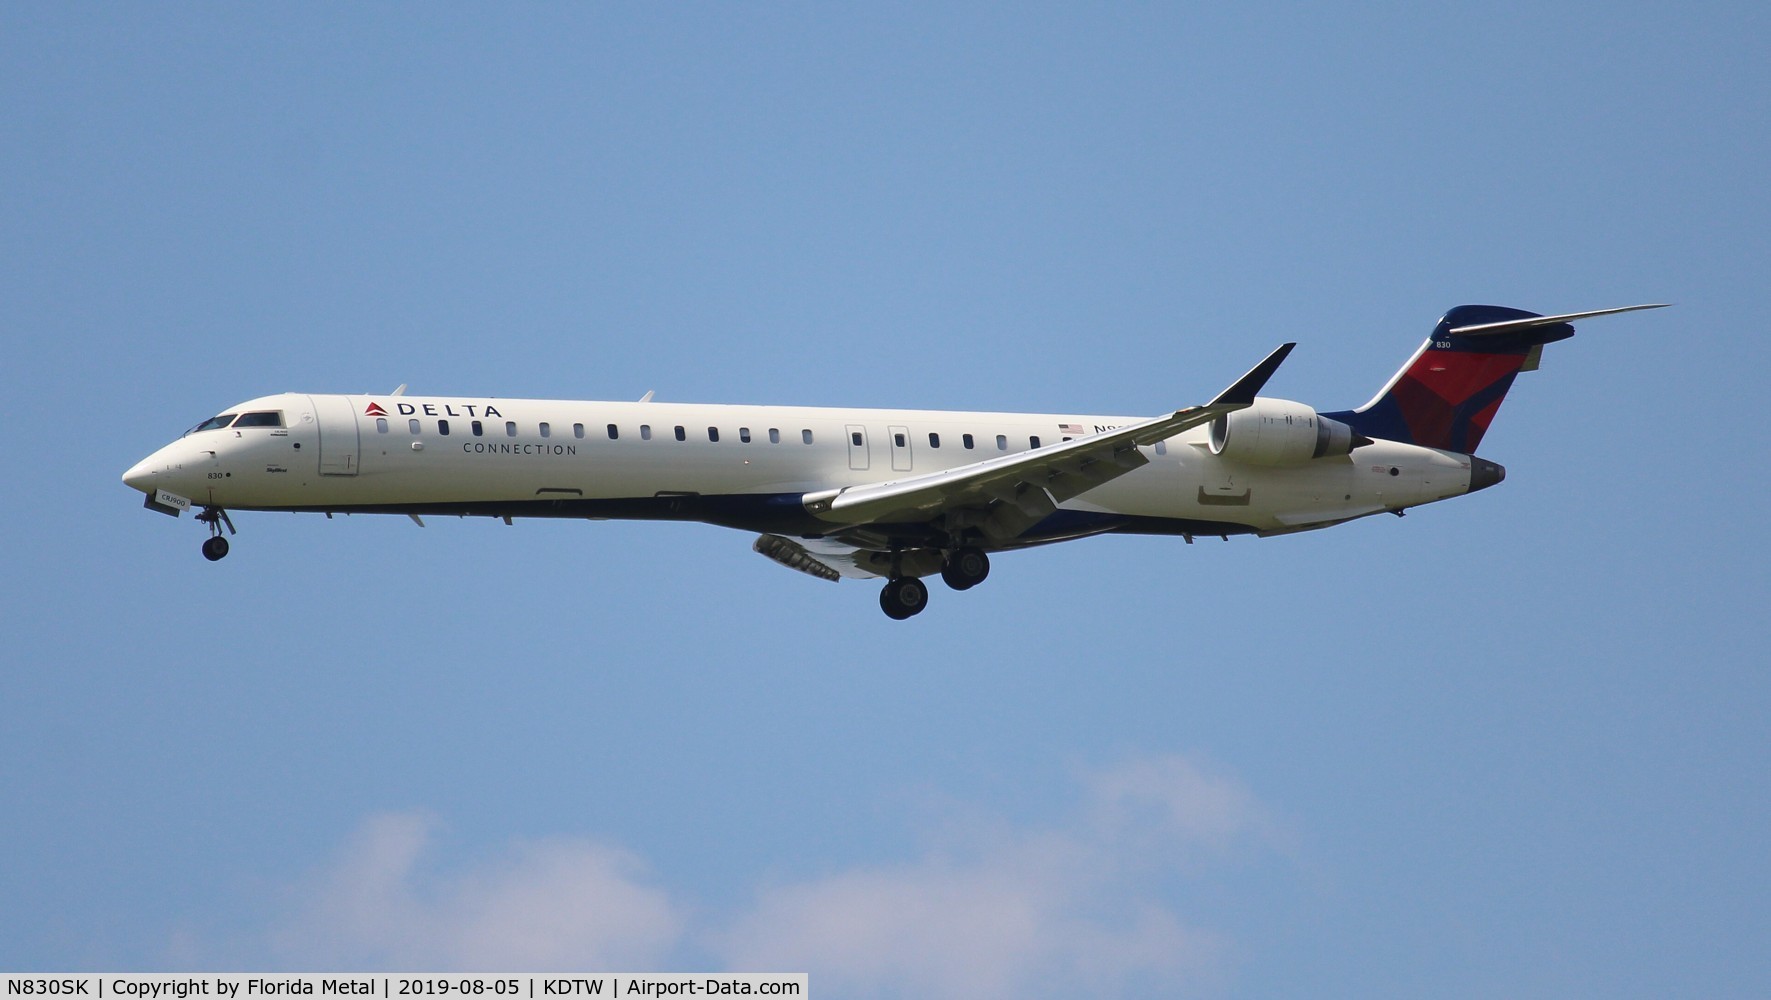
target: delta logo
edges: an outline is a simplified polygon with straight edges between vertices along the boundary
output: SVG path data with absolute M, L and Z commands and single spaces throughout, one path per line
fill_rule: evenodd
M 501 411 L 493 404 L 437 403 L 412 404 L 403 402 L 395 404 L 397 413 L 402 416 L 422 415 L 427 416 L 460 417 L 503 417 Z M 382 405 L 374 401 L 370 401 L 364 411 L 365 417 L 387 417 L 391 415 Z M 457 410 L 458 405 L 462 411 Z

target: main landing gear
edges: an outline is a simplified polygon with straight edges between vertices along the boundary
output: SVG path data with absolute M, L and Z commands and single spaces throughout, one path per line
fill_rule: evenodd
M 880 601 L 882 609 L 887 616 L 895 620 L 907 619 L 922 611 L 927 606 L 928 594 L 927 588 L 920 579 L 913 577 L 901 577 L 889 580 L 882 591 Z
M 222 535 L 222 524 L 226 526 L 227 533 L 231 535 L 237 533 L 226 511 L 222 508 L 210 506 L 195 516 L 197 521 L 207 524 L 212 535 L 202 545 L 201 550 L 204 557 L 210 561 L 218 561 L 227 555 L 230 547 L 227 538 Z
M 988 557 L 981 549 L 967 546 L 954 551 L 947 557 L 942 570 L 943 581 L 951 588 L 957 591 L 967 590 L 984 581 L 990 570 Z
M 918 578 L 894 575 L 886 584 L 880 595 L 881 607 L 887 616 L 895 620 L 906 620 L 926 609 L 928 598 L 927 586 Z M 941 571 L 942 580 L 951 588 L 957 591 L 967 590 L 982 582 L 989 574 L 989 559 L 981 549 L 968 546 L 949 553 Z

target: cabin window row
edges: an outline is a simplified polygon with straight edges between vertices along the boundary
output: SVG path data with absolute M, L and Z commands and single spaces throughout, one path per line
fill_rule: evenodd
M 471 436 L 480 437 L 487 433 L 485 420 L 472 420 L 469 425 Z M 961 446 L 967 450 L 975 450 L 978 442 L 972 433 L 962 433 Z M 452 429 L 449 419 L 438 419 L 436 432 L 441 436 L 450 436 Z M 515 437 L 519 434 L 517 421 L 505 421 L 502 428 L 506 437 Z M 754 439 L 750 427 L 739 427 L 738 438 L 741 443 L 752 443 Z M 1008 435 L 996 434 L 994 440 L 997 451 L 1008 451 Z M 376 420 L 377 433 L 390 433 L 389 418 L 379 416 Z M 620 426 L 611 422 L 605 427 L 609 440 L 620 439 Z M 673 435 L 676 441 L 687 441 L 687 428 L 683 425 L 674 425 Z M 782 439 L 779 428 L 767 428 L 767 439 L 772 444 L 779 444 Z M 540 422 L 537 427 L 541 438 L 552 437 L 552 423 Z M 409 434 L 416 435 L 422 433 L 421 420 L 413 418 L 408 421 Z M 653 440 L 652 425 L 640 424 L 639 435 L 642 440 Z M 928 432 L 929 446 L 935 450 L 942 446 L 939 432 Z M 575 422 L 572 426 L 573 436 L 578 439 L 586 438 L 585 424 Z M 707 431 L 708 441 L 716 443 L 721 439 L 718 426 L 708 426 Z M 894 432 L 893 441 L 896 447 L 907 447 L 907 437 L 904 432 Z M 802 443 L 809 445 L 815 441 L 812 429 L 801 429 Z M 851 432 L 851 445 L 859 447 L 865 442 L 861 432 Z M 1029 435 L 1029 448 L 1036 449 L 1043 445 L 1040 435 Z M 1159 442 L 1155 447 L 1157 454 L 1166 454 L 1166 442 Z
M 738 427 L 738 441 L 748 444 L 759 440 L 748 426 Z M 674 425 L 672 431 L 674 439 L 680 442 L 687 441 L 689 435 L 688 428 L 684 425 Z M 780 428 L 767 428 L 766 436 L 770 444 L 779 444 L 783 439 Z M 721 432 L 718 426 L 707 426 L 706 431 L 708 441 L 716 443 L 721 440 Z M 645 440 L 653 440 L 653 431 L 650 424 L 641 424 L 638 429 L 640 439 Z M 815 438 L 812 429 L 801 429 L 800 436 L 803 444 L 809 445 L 814 443 Z M 606 428 L 608 437 L 612 440 L 617 440 L 620 436 L 619 425 L 609 424 Z
M 977 439 L 972 433 L 964 433 L 960 435 L 961 446 L 966 450 L 975 450 L 977 446 Z M 1004 434 L 998 434 L 993 437 L 996 450 L 1006 452 L 1009 448 L 1009 437 Z M 941 435 L 937 432 L 928 432 L 928 443 L 931 449 L 938 449 L 942 447 Z M 1028 448 L 1035 449 L 1042 447 L 1042 436 L 1031 434 L 1028 438 Z M 894 445 L 901 448 L 906 446 L 906 436 L 902 433 L 894 433 Z M 860 443 L 857 439 L 854 443 L 858 445 Z
M 448 437 L 453 431 L 449 419 L 438 419 L 436 423 L 436 434 Z M 474 419 L 469 425 L 471 436 L 486 436 L 486 422 Z M 376 432 L 383 434 L 391 433 L 390 419 L 379 416 L 376 420 Z M 504 435 L 515 438 L 519 433 L 517 421 L 504 421 L 503 426 Z M 781 444 L 782 436 L 780 428 L 767 428 L 767 439 L 772 444 Z M 738 432 L 739 441 L 751 444 L 754 440 L 750 427 L 739 427 Z M 423 432 L 421 421 L 416 418 L 408 419 L 409 434 L 418 435 Z M 541 422 L 538 426 L 539 437 L 546 438 L 553 436 L 551 422 Z M 620 436 L 619 424 L 606 424 L 606 432 L 609 440 L 618 440 Z M 652 425 L 641 424 L 638 429 L 641 440 L 653 440 Z M 575 423 L 571 426 L 575 439 L 584 439 L 586 435 L 585 424 Z M 674 436 L 677 441 L 687 441 L 687 428 L 683 425 L 675 425 Z M 718 426 L 708 426 L 707 431 L 709 441 L 717 443 L 721 438 Z M 800 434 L 803 444 L 814 444 L 813 430 L 803 428 Z
M 973 434 L 964 432 L 961 436 L 962 448 L 973 451 L 976 447 L 976 440 Z M 997 451 L 1008 451 L 1008 435 L 998 434 L 994 437 Z M 928 437 L 929 446 L 933 449 L 938 449 L 942 446 L 939 432 L 929 432 Z M 1028 440 L 1029 449 L 1037 449 L 1042 447 L 1042 437 L 1038 435 L 1029 435 Z M 1159 455 L 1167 455 L 1167 441 L 1159 441 L 1154 446 L 1154 451 Z M 900 448 L 906 446 L 906 439 L 904 433 L 894 433 L 894 444 Z M 861 444 L 860 435 L 855 433 L 853 443 L 857 446 Z M 1062 439 L 1066 442 L 1076 439 L 1066 434 Z
M 240 415 L 224 414 L 204 422 L 186 433 L 228 427 L 282 427 L 283 421 L 281 412 L 261 411 Z M 476 437 L 486 436 L 486 422 L 477 419 L 470 422 L 470 433 Z M 975 451 L 977 439 L 969 432 L 961 435 L 962 448 Z M 503 421 L 504 436 L 515 437 L 519 434 L 516 421 Z M 437 434 L 448 437 L 452 431 L 449 419 L 438 419 Z M 390 433 L 390 423 L 387 417 L 378 417 L 375 422 L 378 433 Z M 753 437 L 750 427 L 739 427 L 738 436 L 741 443 L 752 443 Z M 893 443 L 898 449 L 908 445 L 906 432 L 893 432 Z M 609 440 L 619 440 L 621 430 L 617 424 L 611 423 L 605 426 Z M 546 438 L 553 436 L 551 422 L 540 422 L 538 426 L 539 437 Z M 1008 435 L 996 434 L 995 443 L 997 451 L 1008 451 Z M 770 444 L 780 444 L 782 434 L 778 428 L 768 428 L 767 434 Z M 939 432 L 928 432 L 928 443 L 933 450 L 942 447 Z M 677 441 L 687 441 L 687 428 L 683 425 L 674 425 L 674 436 Z M 578 439 L 586 438 L 585 424 L 575 422 L 572 426 L 573 436 Z M 652 440 L 652 425 L 641 424 L 638 431 L 642 440 Z M 717 443 L 721 438 L 718 426 L 708 426 L 708 441 Z M 408 421 L 409 432 L 413 435 L 422 433 L 420 420 L 413 418 Z M 811 445 L 815 438 L 811 429 L 802 429 L 801 436 L 803 444 Z M 861 447 L 865 440 L 860 432 L 851 432 L 851 445 Z M 1037 449 L 1043 445 L 1039 435 L 1029 435 L 1029 448 Z M 1159 456 L 1167 453 L 1166 442 L 1158 442 L 1153 449 Z M 1062 440 L 1073 440 L 1067 434 Z
M 469 425 L 472 436 L 479 437 L 486 435 L 486 422 L 479 420 L 472 420 Z M 438 419 L 436 423 L 436 431 L 439 436 L 449 436 L 452 432 L 451 422 L 447 419 Z M 375 419 L 377 433 L 385 434 L 390 432 L 389 418 L 379 417 Z M 416 436 L 422 433 L 421 421 L 415 417 L 407 421 L 409 433 Z M 516 437 L 518 433 L 517 422 L 507 421 L 503 423 L 504 434 L 508 437 Z M 541 438 L 551 437 L 551 425 L 543 422 L 539 427 Z M 583 437 L 581 424 L 577 437 Z

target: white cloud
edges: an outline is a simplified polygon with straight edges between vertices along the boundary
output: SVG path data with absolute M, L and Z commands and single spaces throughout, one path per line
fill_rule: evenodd
M 719 937 L 718 950 L 733 968 L 807 970 L 815 983 L 845 996 L 994 997 L 1085 994 L 1109 995 L 1155 989 L 1168 996 L 1215 988 L 1222 980 L 1229 944 L 1221 935 L 1191 925 L 1148 886 L 1152 876 L 1174 874 L 1247 841 L 1261 841 L 1268 826 L 1251 795 L 1231 779 L 1213 776 L 1181 757 L 1162 757 L 1131 762 L 1084 776 L 1085 803 L 1069 821 L 1038 832 L 997 829 L 971 835 L 962 850 L 937 850 L 911 862 L 863 868 L 763 890 L 755 907 Z
M 1153 977 L 1174 983 L 1208 972 L 1220 945 L 1211 933 L 1189 929 L 1172 913 L 1146 901 L 1127 899 L 1124 914 L 1106 889 L 1098 859 L 1074 859 L 1081 867 L 1064 867 L 1038 845 L 1006 844 L 995 856 L 962 862 L 943 858 L 841 873 L 827 878 L 765 890 L 755 908 L 725 934 L 720 950 L 733 968 L 807 970 L 820 988 L 831 987 L 840 995 L 912 995 L 922 997 L 1022 997 L 1064 992 L 1088 984 L 1091 996 L 1115 992 L 1130 978 Z
M 296 905 L 272 943 L 279 960 L 299 967 L 612 971 L 679 968 L 686 950 L 717 957 L 732 971 L 808 971 L 816 990 L 839 996 L 1008 997 L 1216 992 L 1229 968 L 1232 942 L 1186 917 L 1185 879 L 1247 847 L 1271 847 L 1270 823 L 1244 787 L 1180 757 L 1155 757 L 1084 773 L 1076 806 L 1042 829 L 978 822 L 952 830 L 918 856 L 890 863 L 871 863 L 763 887 L 749 906 L 690 928 L 685 915 L 694 907 L 650 883 L 644 865 L 628 851 L 580 838 L 516 843 L 494 859 L 451 873 L 427 868 L 434 824 L 419 815 L 391 814 L 370 818 L 338 857 L 295 891 Z
M 297 912 L 273 938 L 274 951 L 292 965 L 315 968 L 509 969 L 645 969 L 659 966 L 683 934 L 684 918 L 662 890 L 644 884 L 645 867 L 628 852 L 581 839 L 516 843 L 506 856 L 460 876 L 420 874 L 420 863 L 431 843 L 433 824 L 417 814 L 388 814 L 370 818 L 337 859 L 296 892 Z
M 1220 855 L 1248 842 L 1273 847 L 1274 827 L 1252 794 L 1238 782 L 1212 772 L 1183 757 L 1172 755 L 1131 760 L 1085 777 L 1089 816 L 1099 839 L 1126 847 L 1142 845 L 1167 852 L 1170 864 L 1206 855 Z

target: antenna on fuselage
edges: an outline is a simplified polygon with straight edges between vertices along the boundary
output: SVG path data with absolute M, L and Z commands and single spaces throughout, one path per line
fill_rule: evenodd
M 648 390 L 638 402 L 644 403 L 652 401 L 656 390 Z
M 403 395 L 408 387 L 408 384 L 402 383 L 389 395 L 394 396 L 399 396 Z

